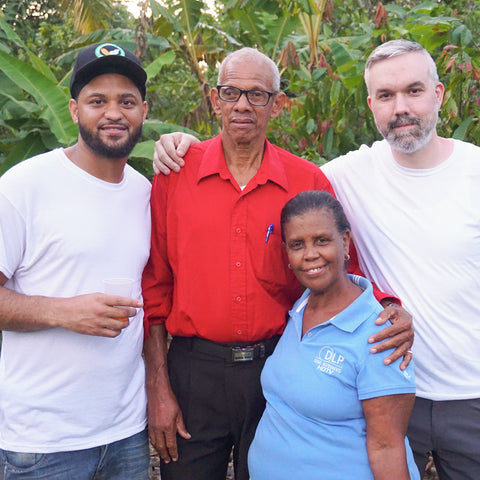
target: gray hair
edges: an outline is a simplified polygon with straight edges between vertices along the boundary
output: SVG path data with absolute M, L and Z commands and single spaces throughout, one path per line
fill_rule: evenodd
M 424 55 L 428 63 L 429 73 L 431 79 L 434 86 L 439 82 L 439 78 L 434 60 L 425 48 L 417 42 L 410 41 L 403 39 L 397 39 L 382 44 L 373 50 L 367 60 L 365 70 L 364 77 L 367 88 L 369 91 L 369 76 L 371 67 L 376 63 L 391 58 L 408 53 L 420 52 Z
M 239 58 L 250 60 L 256 59 L 261 60 L 264 62 L 271 73 L 272 85 L 273 92 L 278 92 L 280 88 L 280 74 L 277 65 L 267 56 L 255 49 L 249 47 L 245 47 L 228 54 L 221 63 L 219 69 L 217 83 L 220 85 L 222 81 L 224 70 L 227 64 L 232 60 Z

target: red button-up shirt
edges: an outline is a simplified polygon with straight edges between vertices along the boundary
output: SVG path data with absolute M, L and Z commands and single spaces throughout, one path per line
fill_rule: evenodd
M 288 311 L 301 293 L 301 287 L 290 269 L 281 239 L 280 212 L 286 202 L 301 191 L 319 189 L 334 193 L 330 183 L 317 166 L 267 142 L 261 166 L 257 173 L 242 191 L 226 166 L 220 136 L 190 147 L 186 157 L 185 166 L 179 174 L 155 176 L 152 188 L 151 206 L 152 214 L 152 240 L 150 258 L 143 275 L 143 288 L 146 334 L 150 325 L 165 323 L 167 331 L 174 336 L 196 336 L 225 343 L 261 340 L 283 332 Z M 352 255 L 354 273 L 361 274 L 356 264 L 356 255 Z

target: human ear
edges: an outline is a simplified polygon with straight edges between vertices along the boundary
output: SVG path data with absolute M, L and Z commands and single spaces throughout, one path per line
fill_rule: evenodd
M 343 235 L 343 242 L 345 255 L 348 255 L 350 250 L 350 244 L 352 239 L 350 231 L 346 231 Z
M 436 84 L 435 89 L 435 93 L 437 101 L 437 106 L 438 110 L 441 108 L 443 100 L 445 89 L 443 84 L 439 82 L 439 83 Z
M 69 102 L 69 109 L 71 116 L 72 119 L 75 124 L 78 124 L 78 105 L 76 100 L 72 98 L 71 98 Z
M 372 104 L 372 100 L 371 96 L 367 96 L 367 103 L 369 108 L 373 113 Z
M 270 118 L 276 118 L 282 111 L 286 100 L 286 96 L 284 92 L 279 92 L 274 96 L 272 102 L 273 100 L 272 110 L 270 116 Z
M 212 88 L 210 92 L 210 99 L 212 107 L 216 115 L 221 116 L 220 100 L 219 98 L 218 91 L 216 88 Z

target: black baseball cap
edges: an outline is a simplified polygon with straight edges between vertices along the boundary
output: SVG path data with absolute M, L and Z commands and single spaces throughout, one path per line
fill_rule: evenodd
M 113 43 L 102 43 L 91 45 L 80 52 L 77 57 L 70 82 L 70 91 L 72 98 L 77 98 L 82 88 L 97 76 L 109 73 L 117 73 L 125 76 L 131 80 L 136 85 L 140 92 L 143 100 L 145 99 L 146 91 L 145 82 L 146 84 L 147 75 L 141 64 L 140 60 L 132 52 Z

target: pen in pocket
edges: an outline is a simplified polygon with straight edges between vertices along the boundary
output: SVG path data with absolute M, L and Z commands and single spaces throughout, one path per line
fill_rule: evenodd
M 269 239 L 270 235 L 273 231 L 274 225 L 272 224 L 270 224 L 267 229 L 265 241 L 265 243 L 267 243 Z

